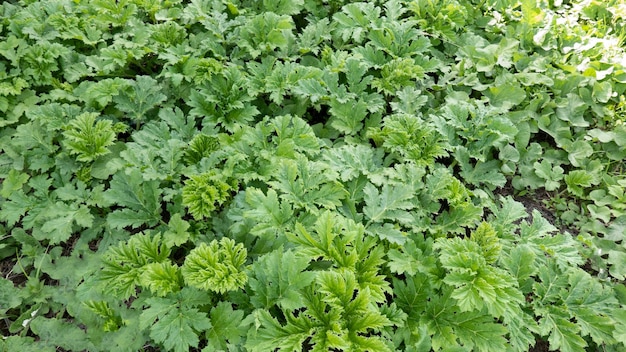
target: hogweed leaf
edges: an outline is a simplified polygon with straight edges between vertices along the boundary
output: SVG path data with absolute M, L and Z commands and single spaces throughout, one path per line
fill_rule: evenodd
M 51 346 L 57 348 L 63 348 L 68 350 L 93 349 L 93 343 L 89 339 L 87 333 L 74 324 L 55 318 L 46 318 L 38 316 L 31 321 L 29 326 L 32 330 L 39 338 L 40 345 L 47 346 Z
M 558 349 L 564 352 L 583 352 L 586 350 L 587 344 L 584 339 L 580 336 L 580 328 L 570 321 L 568 314 L 557 308 L 548 308 L 547 312 L 543 314 L 543 316 L 539 321 L 539 328 L 542 334 L 549 335 L 548 339 L 551 349 Z
M 532 287 L 529 287 L 528 283 L 528 279 L 538 271 L 535 265 L 535 253 L 532 249 L 525 245 L 518 245 L 511 250 L 508 254 L 501 259 L 503 264 L 513 276 L 517 278 L 520 289 L 526 294 Z
M 137 234 L 127 241 L 119 243 L 117 246 L 110 247 L 104 254 L 103 259 L 103 268 L 98 275 L 99 280 L 104 283 L 104 291 L 123 298 L 127 298 L 135 295 L 137 286 L 141 285 L 142 276 L 145 271 L 146 266 L 153 263 L 167 263 L 171 252 L 169 248 L 162 243 L 160 235 L 151 236 L 147 234 Z
M 303 342 L 309 337 L 316 327 L 311 320 L 300 316 L 295 318 L 289 313 L 287 317 L 288 321 L 285 326 L 281 325 L 270 313 L 264 310 L 255 310 L 253 315 L 257 329 L 250 329 L 247 337 L 246 348 L 254 352 L 262 352 L 274 349 L 289 351 L 303 351 L 302 346 Z
M 422 262 L 425 258 L 421 249 L 416 247 L 415 242 L 409 239 L 404 245 L 404 246 L 398 249 L 390 249 L 387 254 L 388 260 L 387 265 L 392 272 L 402 274 L 406 273 L 413 276 L 422 271 L 424 266 L 423 266 Z
M 8 173 L 7 177 L 3 179 L 2 184 L 2 188 L 0 191 L 0 196 L 6 198 L 10 198 L 13 193 L 18 190 L 21 189 L 24 184 L 29 180 L 30 176 L 27 174 L 14 169 L 11 169 Z
M 261 190 L 251 187 L 246 189 L 246 203 L 252 208 L 244 213 L 244 216 L 252 218 L 256 221 L 256 225 L 252 228 L 251 233 L 255 235 L 261 235 L 267 233 L 276 234 L 291 228 L 293 224 L 293 209 L 287 201 L 281 202 L 278 198 L 276 191 L 268 188 L 266 196 Z
M 168 229 L 163 234 L 163 239 L 165 244 L 169 247 L 179 246 L 188 241 L 190 236 L 189 232 L 190 224 L 186 221 L 182 219 L 181 215 L 177 213 L 172 215 L 168 224 Z
M 45 233 L 51 244 L 54 244 L 64 242 L 70 238 L 75 229 L 75 224 L 84 227 L 88 227 L 92 226 L 94 218 L 89 209 L 89 208 L 84 205 L 79 206 L 75 204 L 68 205 L 62 202 L 57 202 L 47 208 L 46 218 L 51 218 L 44 222 L 42 228 L 43 233 Z
M 414 208 L 415 204 L 411 201 L 414 196 L 413 191 L 410 187 L 400 184 L 392 186 L 385 184 L 380 191 L 373 184 L 367 184 L 363 191 L 365 196 L 364 199 L 366 204 L 363 211 L 369 223 L 383 222 L 385 220 L 399 221 L 405 223 L 411 222 L 413 218 L 408 211 Z
M 99 157 L 110 153 L 108 147 L 114 144 L 116 136 L 111 120 L 96 120 L 98 113 L 83 113 L 71 121 L 67 129 L 63 134 L 66 139 L 65 143 L 70 150 L 70 154 L 78 154 L 77 160 L 83 162 L 91 162 Z
M 216 306 L 212 308 L 210 312 L 211 326 L 207 331 L 206 335 L 208 340 L 206 349 L 219 350 L 228 350 L 229 346 L 238 345 L 244 338 L 248 329 L 248 324 L 243 321 L 244 315 L 244 311 L 238 310 L 233 310 L 231 302 L 219 302 Z
M 251 298 L 251 302 L 255 307 L 260 308 L 270 309 L 273 305 L 277 304 L 284 309 L 289 311 L 301 308 L 303 303 L 301 297 L 300 290 L 312 283 L 316 275 L 315 273 L 306 270 L 309 265 L 310 259 L 304 256 L 297 256 L 294 252 L 290 251 L 283 252 L 281 247 L 279 249 L 265 255 L 258 259 L 252 267 L 248 283 L 255 294 Z
M 208 157 L 214 152 L 220 148 L 220 145 L 217 137 L 204 134 L 198 134 L 189 142 L 189 146 L 185 152 L 185 160 L 190 164 L 194 164 L 200 162 L 203 158 Z
M 247 251 L 241 243 L 237 244 L 232 240 L 228 238 L 222 238 L 220 241 L 214 240 L 209 244 L 203 243 L 193 249 L 187 256 L 181 270 L 185 282 L 189 285 L 200 289 L 222 293 L 239 289 L 243 287 L 248 278 L 244 268 L 247 257 Z
M 131 81 L 129 87 L 121 92 L 122 93 L 114 98 L 117 108 L 121 111 L 127 113 L 132 120 L 138 123 L 146 119 L 146 113 L 167 99 L 167 96 L 161 93 L 161 87 L 156 80 L 148 76 L 138 76 L 135 81 Z
M 117 204 L 125 208 L 113 211 L 107 218 L 108 223 L 115 228 L 123 228 L 127 226 L 137 228 L 144 224 L 154 225 L 161 220 L 161 208 L 160 199 L 161 190 L 157 181 L 145 181 L 142 176 L 140 171 L 136 169 L 132 169 L 129 173 L 122 171 L 118 172 L 114 175 L 110 185 L 110 189 L 104 193 L 104 199 L 111 204 Z
M 508 272 L 490 265 L 484 255 L 490 255 L 477 242 L 458 238 L 441 239 L 434 243 L 434 248 L 440 251 L 440 260 L 443 266 L 448 272 L 443 281 L 447 284 L 455 288 L 451 293 L 451 297 L 455 299 L 462 312 L 479 311 L 484 307 L 495 317 L 500 317 L 508 311 L 516 309 L 524 300 L 516 286 L 517 282 Z
M 161 344 L 168 350 L 178 352 L 189 351 L 189 347 L 197 347 L 200 341 L 199 335 L 212 327 L 211 322 L 206 313 L 202 313 L 196 308 L 182 306 L 172 299 L 155 297 L 147 299 L 146 303 L 150 306 L 141 313 L 140 321 L 145 325 L 150 325 L 150 337 L 156 342 Z
M 84 303 L 87 308 L 105 320 L 103 327 L 104 331 L 116 331 L 122 326 L 123 322 L 122 318 L 114 311 L 106 301 L 97 301 L 91 300 Z
M 205 217 L 209 217 L 215 209 L 231 198 L 231 192 L 234 188 L 232 185 L 221 180 L 219 175 L 212 172 L 197 175 L 193 175 L 186 181 L 182 191 L 183 195 L 183 205 L 187 206 L 192 216 L 196 219 L 201 219 Z
M 470 240 L 471 240 L 479 244 L 483 252 L 483 255 L 487 263 L 492 264 L 498 260 L 502 246 L 499 242 L 499 240 L 495 231 L 491 225 L 487 222 L 483 222 L 471 233 Z
M 277 175 L 275 175 L 276 181 L 269 182 L 275 189 L 283 192 L 281 198 L 293 204 L 295 208 L 303 208 L 315 213 L 317 213 L 322 209 L 334 209 L 341 205 L 341 200 L 346 197 L 346 192 L 341 183 L 337 182 L 325 172 L 325 167 L 323 164 L 309 161 L 303 158 L 300 158 L 294 162 L 285 160 L 278 170 Z
M 464 346 L 480 351 L 488 351 L 505 350 L 507 345 L 507 341 L 505 337 L 507 330 L 504 326 L 496 323 L 491 317 L 475 312 L 458 313 L 451 321 L 454 327 L 455 334 Z
M 377 144 L 381 144 L 385 149 L 397 154 L 405 160 L 411 161 L 420 166 L 428 166 L 433 165 L 436 158 L 448 156 L 447 147 L 448 147 L 443 138 L 435 128 L 429 123 L 417 117 L 406 114 L 390 115 L 384 120 L 383 127 L 380 131 L 373 129 L 368 130 L 368 136 L 373 139 Z
M 142 272 L 139 281 L 142 286 L 148 288 L 155 296 L 164 297 L 170 293 L 179 291 L 182 286 L 182 278 L 178 267 L 170 262 L 160 262 L 158 263 L 151 263 L 142 267 Z

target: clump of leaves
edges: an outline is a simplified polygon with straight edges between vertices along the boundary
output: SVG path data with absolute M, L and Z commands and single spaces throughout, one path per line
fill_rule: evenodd
M 109 147 L 114 144 L 117 133 L 122 132 L 124 128 L 122 124 L 118 124 L 114 125 L 110 120 L 100 120 L 96 122 L 96 118 L 98 117 L 99 113 L 83 113 L 69 123 L 68 129 L 63 133 L 66 140 L 66 145 L 69 149 L 71 154 L 77 154 L 77 161 L 86 162 L 91 162 L 99 157 L 110 153 Z
M 234 240 L 227 238 L 222 238 L 220 241 L 214 240 L 210 244 L 202 243 L 193 249 L 186 257 L 181 270 L 186 284 L 201 289 L 221 293 L 242 288 L 247 280 L 247 275 L 245 271 L 244 265 L 247 259 L 247 251 L 241 243 L 237 244 Z
M 118 297 L 125 298 L 135 296 L 138 287 L 148 288 L 156 294 L 162 296 L 179 289 L 181 281 L 177 269 L 169 260 L 171 251 L 161 240 L 161 235 L 151 236 L 145 233 L 136 235 L 128 240 L 108 249 L 103 258 L 103 268 L 99 275 L 99 279 L 103 282 L 106 291 Z
M 222 180 L 220 175 L 213 172 L 208 172 L 197 175 L 193 175 L 186 181 L 182 191 L 182 202 L 188 209 L 192 216 L 198 220 L 210 216 L 212 212 L 222 205 L 232 197 L 232 193 L 236 186 L 236 182 L 227 183 Z

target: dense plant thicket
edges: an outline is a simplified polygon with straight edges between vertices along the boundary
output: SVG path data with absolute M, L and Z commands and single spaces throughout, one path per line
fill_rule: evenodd
M 626 173 L 626 56 L 624 52 L 626 5 L 622 0 L 400 0 L 356 2 L 345 0 L 20 0 L 0 3 L 0 326 L 2 351 L 456 351 L 527 351 L 538 343 L 560 351 L 623 351 L 626 346 Z

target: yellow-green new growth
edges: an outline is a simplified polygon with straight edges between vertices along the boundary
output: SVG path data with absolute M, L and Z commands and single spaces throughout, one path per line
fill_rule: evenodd
M 183 193 L 183 204 L 188 207 L 190 213 L 194 218 L 199 220 L 210 215 L 216 208 L 220 206 L 230 198 L 230 192 L 233 187 L 229 184 L 219 179 L 219 176 L 210 172 L 197 175 L 193 175 L 186 181 L 182 191 Z
M 209 244 L 203 243 L 192 250 L 186 258 L 181 270 L 186 284 L 200 289 L 223 293 L 242 288 L 247 281 L 247 276 L 244 265 L 247 257 L 247 251 L 242 243 L 236 244 L 234 240 L 227 238 L 222 238 L 220 241 L 214 240 Z
M 78 154 L 77 160 L 83 162 L 90 162 L 103 155 L 110 153 L 108 147 L 114 143 L 116 135 L 112 122 L 108 120 L 102 120 L 96 121 L 97 113 L 83 113 L 71 122 L 64 134 L 66 147 L 70 150 L 70 154 Z

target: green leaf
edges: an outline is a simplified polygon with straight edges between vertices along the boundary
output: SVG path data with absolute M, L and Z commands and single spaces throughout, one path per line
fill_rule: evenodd
M 525 294 L 527 292 L 531 289 L 526 282 L 533 275 L 537 272 L 537 267 L 534 265 L 535 261 L 535 253 L 527 246 L 521 245 L 513 248 L 508 254 L 508 255 L 502 258 L 502 262 L 506 268 L 513 276 L 517 278 L 519 286 Z
M 400 184 L 392 186 L 385 184 L 380 191 L 371 183 L 366 185 L 363 191 L 364 195 L 365 206 L 363 212 L 368 220 L 368 223 L 379 223 L 388 220 L 399 221 L 402 223 L 409 223 L 414 219 L 408 211 L 414 208 L 415 204 L 411 201 L 414 197 L 413 190 L 408 186 Z
M 499 161 L 495 160 L 490 160 L 486 162 L 478 161 L 473 165 L 469 162 L 469 158 L 466 159 L 465 156 L 461 156 L 462 152 L 457 152 L 458 158 L 460 162 L 462 171 L 460 173 L 464 180 L 470 184 L 477 186 L 485 184 L 497 187 L 503 187 L 506 183 L 506 177 L 498 169 Z
M 246 343 L 246 348 L 254 352 L 262 352 L 277 349 L 282 349 L 290 351 L 302 351 L 302 344 L 310 335 L 314 328 L 314 326 L 310 320 L 301 316 L 294 318 L 290 313 L 287 317 L 289 322 L 284 326 L 282 325 L 265 310 L 257 310 L 253 312 L 253 316 L 256 327 L 249 330 Z
M 310 99 L 312 103 L 316 103 L 328 95 L 328 90 L 322 86 L 321 82 L 317 79 L 311 78 L 306 78 L 298 81 L 297 85 L 293 88 L 293 92 L 301 96 L 306 97 Z
M 584 192 L 584 188 L 588 188 L 592 185 L 598 183 L 594 175 L 584 170 L 573 170 L 568 173 L 564 178 L 567 185 L 568 190 L 577 196 L 582 197 Z
M 204 134 L 198 134 L 189 142 L 189 146 L 185 153 L 185 157 L 186 161 L 190 164 L 195 164 L 201 161 L 203 158 L 211 156 L 211 154 L 219 149 L 220 145 L 217 137 Z
M 181 270 L 185 283 L 196 288 L 222 293 L 242 288 L 246 282 L 248 278 L 246 273 L 243 269 L 246 261 L 247 251 L 241 243 L 237 244 L 232 240 L 225 237 L 219 241 L 213 240 L 210 244 L 202 243 L 193 249 L 187 256 Z
M 293 150 L 305 153 L 309 155 L 315 155 L 319 153 L 320 146 L 320 142 L 310 125 L 303 119 L 295 116 L 287 115 L 272 117 L 272 121 L 276 134 L 276 139 L 272 141 L 277 145 L 277 149 L 282 149 L 286 147 L 293 149 Z
M 122 319 L 110 306 L 106 301 L 97 301 L 91 300 L 83 303 L 87 308 L 105 320 L 103 326 L 103 330 L 108 332 L 113 331 L 117 331 L 121 327 L 123 323 Z
M 539 328 L 542 334 L 549 335 L 548 340 L 550 344 L 550 349 L 558 349 L 564 352 L 584 352 L 587 345 L 585 341 L 580 335 L 580 330 L 575 324 L 571 322 L 568 316 L 556 308 L 548 308 L 547 312 L 543 316 L 539 321 Z
M 89 106 L 94 106 L 101 109 L 108 105 L 120 92 L 129 87 L 129 83 L 126 79 L 117 78 L 107 78 L 94 83 L 95 82 L 87 81 L 81 82 L 75 91 L 76 95 Z
M 141 277 L 144 272 L 144 268 L 147 264 L 169 262 L 168 258 L 171 252 L 167 246 L 161 242 L 161 237 L 158 233 L 156 236 L 150 236 L 146 234 L 136 234 L 127 241 L 118 243 L 117 246 L 109 247 L 103 256 L 103 268 L 98 274 L 98 278 L 104 285 L 104 292 L 126 299 L 137 294 L 136 289 L 141 283 Z M 148 286 L 151 284 L 146 282 Z
M 293 204 L 295 208 L 304 208 L 317 214 L 320 208 L 333 209 L 341 205 L 341 199 L 345 198 L 346 192 L 340 183 L 331 178 L 325 170 L 325 166 L 321 163 L 309 161 L 304 158 L 298 158 L 296 162 L 285 160 L 279 167 L 275 176 L 276 180 L 268 183 L 277 190 L 283 192 L 281 198 Z
M 395 153 L 405 159 L 414 162 L 420 166 L 433 165 L 436 158 L 447 156 L 447 145 L 437 130 L 429 123 L 413 115 L 402 114 L 400 115 L 392 115 L 385 118 L 382 130 L 369 129 L 367 135 L 371 138 L 378 144 L 383 146 L 387 150 Z
M 223 181 L 221 175 L 218 175 L 213 172 L 209 172 L 198 175 L 193 175 L 186 181 L 182 191 L 183 199 L 183 205 L 187 206 L 191 214 L 195 219 L 199 220 L 205 217 L 209 217 L 215 209 L 231 198 L 231 193 L 233 186 Z
M 129 209 L 122 209 L 120 210 L 116 210 L 107 216 L 107 221 L 110 226 L 117 229 L 122 229 L 128 227 L 135 228 L 139 228 L 146 223 L 150 224 L 154 224 L 158 221 L 154 214 L 148 214 L 147 212 L 137 211 Z
M 516 163 L 519 161 L 520 157 L 520 153 L 518 149 L 513 146 L 509 144 L 506 144 L 500 151 L 499 155 L 499 159 L 505 161 L 510 161 Z
M 440 253 L 440 260 L 443 266 L 448 272 L 443 281 L 454 288 L 450 296 L 455 299 L 462 312 L 479 311 L 484 307 L 495 317 L 502 316 L 505 312 L 516 309 L 523 301 L 523 297 L 516 286 L 516 280 L 507 272 L 499 268 L 489 266 L 485 258 L 485 251 L 475 242 L 456 238 L 445 240 L 441 239 L 436 242 L 434 246 Z
M 528 214 L 525 206 L 521 203 L 514 200 L 512 196 L 509 196 L 500 198 L 501 205 L 490 211 L 493 213 L 493 218 L 489 218 L 491 224 L 502 237 L 510 238 L 509 234 L 511 234 L 517 226 L 514 224 L 519 220 L 528 217 Z
M 568 158 L 574 167 L 582 167 L 588 162 L 589 158 L 594 152 L 593 148 L 587 141 L 581 140 L 576 140 L 568 146 L 563 147 L 568 153 Z
M 142 270 L 139 280 L 142 286 L 148 288 L 152 293 L 152 294 L 160 297 L 164 297 L 170 293 L 179 291 L 182 286 L 182 278 L 180 274 L 178 266 L 175 265 L 169 262 L 162 262 L 158 263 L 151 263 L 142 267 L 141 272 Z
M 454 317 L 455 306 L 448 291 L 440 295 L 435 295 L 431 297 L 425 313 L 421 317 L 420 322 L 426 326 L 428 334 L 432 336 L 431 340 L 433 349 L 437 351 L 450 348 L 459 348 L 459 343 L 456 336 L 452 322 L 450 322 L 450 317 Z
M 0 309 L 0 315 L 4 315 L 7 310 L 20 306 L 24 297 L 22 291 L 15 287 L 13 282 L 4 278 L 0 278 L 0 301 L 4 302 L 2 307 Z
M 515 351 L 523 352 L 529 350 L 530 346 L 536 345 L 537 323 L 532 315 L 520 310 L 517 312 L 511 312 L 512 314 L 507 315 L 504 321 L 505 325 L 509 331 L 509 342 Z
M 482 315 L 477 312 L 467 312 L 458 314 L 454 317 L 452 321 L 454 325 L 454 332 L 463 345 L 478 351 L 490 351 L 505 350 L 507 345 L 507 341 L 504 336 L 508 332 L 506 328 L 500 324 L 497 324 L 490 316 Z
M 462 204 L 455 206 L 451 209 L 443 212 L 442 214 L 438 216 L 436 221 L 437 229 L 441 233 L 461 233 L 465 232 L 465 228 L 474 226 L 480 220 L 483 215 L 483 210 L 481 207 L 468 203 L 462 203 Z
M 615 250 L 607 252 L 609 256 L 607 262 L 610 266 L 609 271 L 612 276 L 620 280 L 626 279 L 626 252 Z
M 181 215 L 177 213 L 172 215 L 168 224 L 168 229 L 163 234 L 163 239 L 165 244 L 169 247 L 179 246 L 183 244 L 189 240 L 190 236 L 189 232 L 190 224 L 186 221 L 182 219 Z
M 363 39 L 367 29 L 377 23 L 380 18 L 381 9 L 370 3 L 354 3 L 343 6 L 340 11 L 334 15 L 333 20 L 338 23 L 337 34 L 343 41 L 347 41 L 350 39 L 359 44 Z
M 626 310 L 622 309 L 619 309 L 614 312 L 613 317 L 617 323 L 613 335 L 616 340 L 626 345 Z
M 233 310 L 231 302 L 219 302 L 216 306 L 212 308 L 210 312 L 211 326 L 206 332 L 207 340 L 207 345 L 204 350 L 211 351 L 218 351 L 220 350 L 227 351 L 234 346 L 238 346 L 244 338 L 248 329 L 247 324 L 243 322 L 244 312 L 240 310 Z
M 18 190 L 22 188 L 22 186 L 30 179 L 30 175 L 26 174 L 14 169 L 11 169 L 8 174 L 7 177 L 2 180 L 2 188 L 0 192 L 0 195 L 5 198 L 10 198 L 13 193 Z
M 348 331 L 347 338 L 349 344 L 357 348 L 360 346 L 376 346 L 379 350 L 388 351 L 384 344 L 378 338 L 374 336 L 364 339 L 354 338 L 353 336 L 359 333 L 364 333 L 370 330 L 376 330 L 391 324 L 389 320 L 381 314 L 377 307 L 373 303 L 369 288 L 359 290 L 357 284 L 356 277 L 352 272 L 348 271 L 337 272 L 335 271 L 322 271 L 317 276 L 317 281 L 323 302 L 329 305 L 331 310 L 336 309 L 341 312 L 343 317 L 346 321 L 346 327 Z
M 373 176 L 382 170 L 383 158 L 383 152 L 379 149 L 375 149 L 365 145 L 359 144 L 355 145 L 349 144 L 326 150 L 323 156 L 325 161 L 330 165 L 331 169 L 339 174 L 342 181 L 348 181 L 356 178 L 360 175 Z
M 416 275 L 418 272 L 427 273 L 435 268 L 435 261 L 430 252 L 431 251 L 432 241 L 423 241 L 419 246 L 423 248 L 419 248 L 414 240 L 409 240 L 397 249 L 390 249 L 387 254 L 388 261 L 387 264 L 390 270 L 395 273 L 402 274 L 408 274 L 412 276 Z
M 614 343 L 613 336 L 614 322 L 611 318 L 616 310 L 621 309 L 612 288 L 606 286 L 581 269 L 570 272 L 568 279 L 569 288 L 566 290 L 561 291 L 561 298 L 566 306 L 574 315 L 583 335 L 589 335 L 597 343 Z
M 38 342 L 35 342 L 34 338 L 30 337 L 24 337 L 17 335 L 13 335 L 11 336 L 7 336 L 0 340 L 0 351 L 5 352 L 19 351 L 24 352 L 54 352 L 58 350 L 56 346 L 42 346 L 42 344 Z
M 487 263 L 492 264 L 499 259 L 502 246 L 500 243 L 496 232 L 491 225 L 487 222 L 483 221 L 470 235 L 470 240 L 477 243 L 481 248 L 483 252 L 483 255 Z
M 248 102 L 255 99 L 248 91 L 248 86 L 249 80 L 242 70 L 240 70 L 235 66 L 229 66 L 217 74 L 213 74 L 208 82 L 202 86 L 199 90 L 192 90 L 189 96 L 188 105 L 192 107 L 189 115 L 203 117 L 204 125 L 221 125 L 227 130 L 232 132 L 238 129 L 238 126 L 250 123 L 259 112 L 255 105 Z
M 586 206 L 592 217 L 599 219 L 606 223 L 609 223 L 612 218 L 612 216 L 611 209 L 607 206 L 598 206 L 591 204 L 590 204 Z
M 107 222 L 114 228 L 123 228 L 127 226 L 138 228 L 143 224 L 154 225 L 161 220 L 161 208 L 160 199 L 161 190 L 157 181 L 145 181 L 142 176 L 140 171 L 136 169 L 131 169 L 128 173 L 121 171 L 115 174 L 110 184 L 110 189 L 104 193 L 104 199 L 109 202 L 120 205 L 125 208 L 113 211 L 107 218 Z
M 75 325 L 55 318 L 50 319 L 39 316 L 30 321 L 30 327 L 35 334 L 39 337 L 40 343 L 46 346 L 57 348 L 63 348 L 67 350 L 72 350 L 93 349 L 95 348 L 89 339 L 86 332 Z
M 55 244 L 67 241 L 74 231 L 74 224 L 84 227 L 90 227 L 93 223 L 94 217 L 90 212 L 89 208 L 83 205 L 79 206 L 75 204 L 69 205 L 61 202 L 57 202 L 47 208 L 46 218 L 52 218 L 43 223 L 42 231 L 50 241 L 50 244 Z
M 491 87 L 484 92 L 492 106 L 493 106 L 505 109 L 509 109 L 523 102 L 526 98 L 526 93 L 524 89 L 517 85 L 510 84 L 502 85 Z
M 421 274 L 414 276 L 408 276 L 405 280 L 393 279 L 393 290 L 395 297 L 394 302 L 406 313 L 407 313 L 410 319 L 417 321 L 421 318 L 427 306 L 429 295 L 432 293 L 428 276 Z
M 541 163 L 537 162 L 534 163 L 533 166 L 535 170 L 535 174 L 545 180 L 545 189 L 548 191 L 552 191 L 556 190 L 561 186 L 561 182 L 560 182 L 563 178 L 564 169 L 558 165 L 555 166 L 547 160 L 543 159 Z
M 622 125 L 616 127 L 614 131 L 615 133 L 615 142 L 617 145 L 621 147 L 626 146 L 626 126 Z
M 108 147 L 114 144 L 116 134 L 113 129 L 111 120 L 103 120 L 95 121 L 99 114 L 95 113 L 83 113 L 71 121 L 67 129 L 63 134 L 66 139 L 65 143 L 70 150 L 70 154 L 78 154 L 77 160 L 83 162 L 91 162 L 95 160 L 99 157 L 110 153 Z
M 331 126 L 340 132 L 349 135 L 353 135 L 359 133 L 362 129 L 363 125 L 362 121 L 366 118 L 368 105 L 362 100 L 344 102 L 340 102 L 335 100 L 331 100 L 330 107 L 330 112 L 332 117 L 329 122 Z
M 556 116 L 560 119 L 564 121 L 569 122 L 572 126 L 577 127 L 589 127 L 589 122 L 584 118 L 584 114 L 588 107 L 586 103 L 582 99 L 579 95 L 572 93 L 568 93 L 566 98 L 561 99 L 557 101 L 558 107 L 556 110 Z
M 598 102 L 603 103 L 607 103 L 610 99 L 613 93 L 613 91 L 611 83 L 607 81 L 602 82 L 594 82 L 592 95 L 596 98 Z
M 538 275 L 539 281 L 534 283 L 533 288 L 537 296 L 541 298 L 542 302 L 554 302 L 558 300 L 559 296 L 559 291 L 565 287 L 567 287 L 567 276 L 563 275 L 561 271 L 557 269 L 556 265 L 552 262 L 538 268 Z
M 302 307 L 303 302 L 300 290 L 312 283 L 316 275 L 315 273 L 306 270 L 309 265 L 310 258 L 296 255 L 291 251 L 283 252 L 282 248 L 279 249 L 264 255 L 257 260 L 251 268 L 250 276 L 248 283 L 254 294 L 251 298 L 251 303 L 257 308 L 262 308 L 269 309 L 276 304 L 287 311 L 292 311 Z
M 189 351 L 189 347 L 198 347 L 199 341 L 199 334 L 211 328 L 212 324 L 206 313 L 202 313 L 197 308 L 184 307 L 177 305 L 175 300 L 166 298 L 149 298 L 146 302 L 150 307 L 142 312 L 140 319 L 141 325 L 150 325 L 150 337 L 156 342 L 163 345 L 167 350 L 178 352 L 182 352 Z
M 167 99 L 167 96 L 161 93 L 161 87 L 156 80 L 148 76 L 139 76 L 133 81 L 131 81 L 129 86 L 113 99 L 116 103 L 116 107 L 121 111 L 127 113 L 132 120 L 137 122 L 145 120 L 147 112 Z
M 247 50 L 252 57 L 255 58 L 262 54 L 271 52 L 278 48 L 283 49 L 287 47 L 293 36 L 292 31 L 294 25 L 291 17 L 284 15 L 280 16 L 272 12 L 264 12 L 250 17 L 244 26 L 240 26 L 239 36 L 240 40 L 239 45 Z
M 246 203 L 251 207 L 243 215 L 255 220 L 255 224 L 251 231 L 252 234 L 259 235 L 270 233 L 274 235 L 291 228 L 293 224 L 293 209 L 287 201 L 280 202 L 277 193 L 272 189 L 268 189 L 266 196 L 261 190 L 251 187 L 246 190 Z

